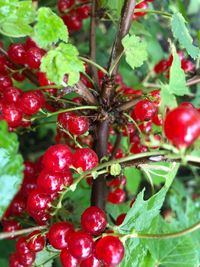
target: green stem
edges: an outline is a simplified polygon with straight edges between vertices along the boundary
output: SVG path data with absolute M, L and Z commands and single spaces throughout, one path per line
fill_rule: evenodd
M 110 68 L 109 71 L 109 75 L 111 76 L 113 71 L 118 63 L 119 63 L 120 59 L 121 59 L 125 52 L 125 50 L 123 50 L 123 51 L 117 58 L 113 64 Z
M 136 122 L 129 114 L 125 113 L 124 114 L 125 118 L 126 117 L 134 124 L 140 135 L 142 135 L 142 133 L 139 127 Z
M 98 64 L 87 58 L 83 57 L 80 56 L 79 58 L 84 61 L 94 66 L 98 69 L 102 71 L 103 73 L 107 75 L 108 73 L 105 69 Z
M 136 9 L 135 8 L 134 13 L 139 12 L 143 12 L 147 13 L 158 14 L 171 18 L 172 16 L 173 15 L 167 12 L 157 10 L 145 9 Z

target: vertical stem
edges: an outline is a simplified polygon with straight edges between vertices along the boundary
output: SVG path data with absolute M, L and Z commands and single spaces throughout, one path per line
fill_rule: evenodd
M 96 1 L 98 0 L 93 0 L 92 5 L 91 19 L 90 26 L 90 57 L 94 63 L 95 61 L 96 63 L 96 9 L 97 5 Z M 98 76 L 96 67 L 92 65 L 91 67 L 90 65 L 92 77 L 96 84 L 98 84 Z

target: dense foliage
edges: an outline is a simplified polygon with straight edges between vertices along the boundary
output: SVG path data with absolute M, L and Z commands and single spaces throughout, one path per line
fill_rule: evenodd
M 200 33 L 198 24 L 200 7 L 200 0 L 143 0 L 43 0 L 39 1 L 21 0 L 0 0 L 0 32 L 1 36 L 0 51 L 0 267 L 37 267 L 77 267 L 151 267 L 155 266 L 170 267 L 196 267 L 200 265 L 200 110 Z

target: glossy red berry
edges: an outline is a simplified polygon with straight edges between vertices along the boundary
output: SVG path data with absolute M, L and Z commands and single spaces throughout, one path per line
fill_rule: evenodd
M 20 103 L 21 108 L 26 115 L 32 115 L 36 113 L 42 108 L 43 104 L 43 96 L 39 95 L 38 92 L 34 91 L 29 91 L 31 92 L 25 92 L 21 98 Z
M 68 112 L 62 112 L 64 113 L 60 113 L 58 116 L 58 122 L 63 128 L 67 129 L 68 125 L 68 122 L 70 117 L 72 113 Z
M 24 92 L 20 89 L 16 87 L 8 87 L 3 93 L 3 97 L 5 102 L 8 103 L 12 103 L 10 104 L 18 102 L 23 93 Z
M 11 44 L 8 49 L 8 55 L 11 60 L 12 61 L 17 64 L 25 64 L 26 62 L 26 49 L 24 44 Z
M 53 172 L 55 173 L 50 172 L 45 169 L 39 174 L 37 181 L 38 188 L 42 191 L 46 193 L 50 193 L 50 194 L 61 191 L 61 190 L 63 186 L 63 181 L 62 174 Z
M 145 146 L 139 143 L 133 143 L 133 144 L 130 149 L 130 152 L 134 154 L 143 153 L 147 152 L 148 150 L 149 149 Z
M 140 100 L 135 106 L 134 110 L 134 114 L 136 119 L 141 121 L 148 120 L 152 119 L 155 114 L 157 110 L 157 109 L 153 103 L 148 100 Z
M 14 104 L 6 104 L 8 105 L 3 105 L 2 114 L 2 119 L 7 121 L 8 125 L 11 127 L 16 127 L 20 126 L 21 122 L 22 122 L 22 118 L 23 114 L 21 110 L 21 109 Z
M 43 157 L 43 163 L 47 170 L 54 172 L 60 172 L 68 168 L 69 168 L 72 163 L 72 154 L 68 146 L 63 144 L 56 144 L 58 145 L 54 145 L 49 148 L 48 148 Z
M 93 248 L 94 243 L 91 235 L 87 233 L 80 231 L 78 231 L 71 234 L 68 244 L 69 250 L 69 251 L 71 254 L 71 255 L 80 260 L 86 259 L 87 258 L 92 254 Z
M 89 233 L 93 235 L 98 235 L 104 231 L 106 227 L 107 221 L 106 215 L 104 211 L 97 207 L 93 206 L 91 206 L 84 211 L 81 217 L 81 225 L 83 229 L 84 230 Z
M 29 249 L 27 245 L 27 241 L 25 237 L 21 237 L 17 240 L 16 245 L 16 252 L 19 254 L 25 254 L 29 252 Z
M 19 257 L 17 253 L 13 253 L 9 258 L 9 267 L 24 267 L 19 261 Z
M 85 19 L 89 17 L 91 8 L 89 5 L 85 5 L 78 7 L 76 11 L 80 19 Z
M 32 266 L 33 262 L 34 263 L 36 256 L 37 255 L 33 252 L 28 251 L 30 252 L 23 254 L 19 254 L 19 261 L 24 267 L 28 267 Z
M 58 0 L 58 3 L 57 4 L 59 12 L 61 12 L 62 13 L 66 11 L 66 9 L 70 8 L 73 4 L 74 6 L 75 1 L 73 0 Z
M 86 259 L 81 262 L 80 267 L 101 267 L 102 265 L 102 263 L 93 255 L 91 256 L 90 257 Z
M 62 249 L 68 247 L 68 243 L 69 235 L 71 236 L 71 234 L 74 230 L 72 224 L 68 222 L 58 222 L 54 224 L 53 224 L 50 229 L 48 234 L 48 238 L 50 243 L 54 248 L 58 249 Z
M 18 194 L 13 200 L 10 206 L 10 210 L 12 214 L 13 215 L 18 216 L 22 214 L 25 210 L 26 206 L 26 201 L 24 197 L 20 194 Z
M 71 114 L 69 117 L 67 124 L 67 129 L 68 127 L 69 132 L 75 135 L 79 136 L 85 133 L 89 130 L 89 122 L 87 118 L 88 117 L 83 116 L 79 116 L 75 114 Z
M 119 215 L 116 219 L 115 225 L 116 224 L 118 226 L 122 224 L 126 216 L 126 213 L 123 213 Z
M 63 267 L 78 267 L 79 265 L 79 260 L 72 256 L 69 251 L 68 249 L 63 249 L 61 252 L 60 256 L 60 260 L 62 264 Z
M 33 232 L 27 237 L 27 247 L 28 247 L 30 251 L 34 252 L 38 252 L 43 250 L 45 246 L 45 240 L 46 242 L 45 236 L 41 235 L 41 232 L 37 230 Z
M 96 154 L 92 149 L 88 148 L 80 148 L 79 150 L 78 148 L 73 156 L 73 164 L 75 168 L 82 168 L 83 171 L 86 171 L 96 167 L 98 164 L 98 158 Z
M 3 92 L 6 88 L 11 87 L 13 86 L 13 82 L 12 81 L 8 76 L 2 75 L 0 73 L 0 91 Z
M 26 62 L 29 67 L 29 68 L 34 69 L 36 69 L 40 67 L 42 57 L 45 55 L 46 51 L 37 47 L 33 47 L 29 49 L 26 54 Z
M 176 146 L 180 148 L 183 147 L 187 147 L 191 145 L 200 135 L 200 114 L 196 109 L 185 106 L 180 106 L 167 113 L 164 123 L 164 131 L 166 136 L 171 143 Z
M 63 20 L 65 24 L 68 28 L 70 32 L 72 32 L 81 30 L 82 26 L 82 21 L 76 13 L 71 13 L 68 15 L 66 15 L 62 17 Z
M 146 0 L 144 1 L 143 1 L 135 5 L 135 9 L 147 9 L 148 8 L 148 4 Z M 133 16 L 133 18 L 144 16 L 146 13 L 147 12 L 135 12 Z
M 21 227 L 20 223 L 15 220 L 7 220 L 9 221 L 4 221 L 3 224 L 3 232 L 13 232 L 21 229 Z
M 17 81 L 20 82 L 24 81 L 26 78 L 23 74 L 23 71 L 22 73 L 18 72 L 16 72 L 12 74 L 12 78 Z
M 163 59 L 157 63 L 154 67 L 154 69 L 155 73 L 160 74 L 164 72 L 168 69 L 170 65 L 169 66 L 169 61 L 164 59 Z
M 26 40 L 25 46 L 26 50 L 27 50 L 33 47 L 38 47 L 36 43 L 35 42 L 34 40 L 33 42 L 33 38 L 32 40 L 29 36 Z
M 187 73 L 188 72 L 192 72 L 195 68 L 195 64 L 189 60 L 187 60 L 183 59 L 181 62 L 181 66 L 183 70 Z
M 116 188 L 113 192 L 109 192 L 108 197 L 108 202 L 112 203 L 113 204 L 119 204 L 124 202 L 126 198 L 126 194 L 125 191 L 120 188 Z
M 40 191 L 41 190 L 35 189 L 29 194 L 27 202 L 27 209 L 29 213 L 30 214 L 38 212 L 36 211 L 40 212 L 39 211 L 48 209 L 50 206 L 51 199 L 49 195 Z
M 63 181 L 63 185 L 66 187 L 70 186 L 73 182 L 73 177 L 71 171 L 68 169 L 66 169 L 62 174 Z
M 107 236 L 102 238 L 97 242 L 96 247 L 96 254 L 98 259 L 102 260 L 104 264 L 111 266 L 117 266 L 122 260 L 124 256 L 124 247 L 122 243 L 119 239 L 119 238 L 112 236 Z

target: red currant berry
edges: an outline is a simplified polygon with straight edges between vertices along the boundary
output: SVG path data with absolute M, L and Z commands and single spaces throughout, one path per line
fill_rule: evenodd
M 65 24 L 68 28 L 70 32 L 78 31 L 81 30 L 82 26 L 82 21 L 76 13 L 71 13 L 71 14 L 63 16 L 62 18 Z
M 12 78 L 17 81 L 20 82 L 24 81 L 26 78 L 23 74 L 19 72 L 16 72 L 12 74 Z
M 38 47 L 36 43 L 35 42 L 34 40 L 33 42 L 33 38 L 32 40 L 29 36 L 26 40 L 26 41 L 25 45 L 26 49 L 27 50 L 33 47 Z
M 42 210 L 41 211 L 37 211 L 30 213 L 30 210 L 29 213 L 39 225 L 46 225 L 50 218 L 51 217 L 48 211 Z
M 145 1 L 147 0 L 143 1 L 135 5 L 135 9 L 147 9 L 148 7 L 148 3 Z M 146 13 L 147 12 L 135 12 L 133 16 L 133 18 L 138 17 L 144 16 Z
M 79 231 L 72 233 L 70 236 L 68 244 L 69 250 L 69 251 L 71 254 L 71 255 L 80 260 L 86 259 L 87 258 L 92 254 L 94 242 L 93 241 L 92 236 L 87 233 L 80 231 Z
M 154 69 L 155 73 L 160 74 L 164 72 L 168 69 L 170 65 L 169 66 L 169 61 L 164 59 L 160 61 L 154 66 Z
M 69 8 L 73 5 L 74 5 L 75 1 L 73 0 L 58 0 L 57 7 L 58 5 L 58 9 L 60 13 L 64 13 L 65 10 Z
M 28 115 L 32 115 L 36 113 L 42 108 L 43 104 L 43 96 L 40 96 L 37 91 L 33 91 L 29 92 L 25 92 L 21 98 L 20 103 L 20 105 L 24 113 Z
M 69 168 L 72 163 L 72 154 L 68 146 L 63 144 L 56 144 L 58 145 L 54 145 L 49 148 L 48 148 L 43 157 L 43 163 L 47 170 L 55 172 L 60 172 L 68 168 Z
M 27 201 L 27 209 L 29 213 L 29 214 L 36 213 L 38 211 L 45 210 L 49 208 L 50 206 L 51 199 L 49 195 L 40 191 L 41 190 L 35 189 L 30 194 Z
M 50 229 L 48 234 L 48 238 L 51 245 L 55 248 L 60 250 L 64 248 L 68 247 L 68 239 L 71 234 L 74 230 L 72 224 L 68 222 L 58 222 L 54 224 L 53 224 Z
M 0 91 L 2 91 L 2 92 L 9 87 L 12 87 L 13 86 L 13 82 L 12 81 L 9 77 L 4 75 L 0 75 Z
M 9 267 L 24 267 L 19 261 L 19 257 L 17 253 L 13 253 L 9 258 Z
M 133 143 L 133 144 L 130 149 L 130 152 L 133 154 L 144 153 L 148 151 L 148 148 L 145 146 L 139 143 Z
M 23 196 L 20 195 L 22 194 L 18 194 L 13 200 L 10 206 L 11 213 L 14 215 L 18 216 L 22 214 L 25 210 L 26 206 L 26 202 Z
M 43 250 L 45 246 L 45 240 L 46 242 L 45 236 L 41 235 L 41 232 L 37 230 L 33 232 L 27 237 L 27 245 L 30 251 L 34 252 L 38 252 Z
M 167 113 L 164 123 L 164 131 L 167 138 L 172 144 L 180 148 L 183 147 L 187 147 L 191 145 L 200 135 L 200 114 L 196 109 L 185 106 L 180 106 Z
M 36 172 L 35 164 L 33 162 L 29 161 L 25 161 L 24 164 L 24 176 L 29 177 L 30 177 L 30 178 L 34 176 Z
M 84 230 L 89 233 L 93 235 L 98 235 L 103 232 L 106 227 L 107 221 L 106 215 L 104 212 L 104 211 L 97 207 L 93 206 L 88 208 L 83 212 L 83 213 L 81 217 L 81 225 L 83 229 Z
M 80 19 L 84 19 L 88 18 L 90 13 L 91 7 L 88 5 L 84 5 L 79 7 L 78 7 L 76 11 Z
M 73 179 L 71 171 L 68 169 L 67 169 L 62 173 L 63 183 L 65 187 L 66 187 L 70 186 L 73 182 Z
M 12 61 L 17 64 L 25 64 L 26 62 L 26 49 L 24 44 L 11 44 L 8 49 L 8 55 L 11 60 Z
M 30 250 L 28 253 L 24 254 L 19 254 L 19 261 L 24 267 L 28 267 L 32 266 L 33 262 L 34 263 L 36 256 L 34 252 L 30 252 Z
M 102 263 L 93 255 L 91 256 L 90 257 L 86 259 L 81 262 L 80 267 L 101 267 L 102 265 Z
M 83 171 L 86 171 L 96 167 L 98 164 L 98 158 L 96 154 L 92 149 L 88 148 L 80 148 L 79 150 L 78 148 L 73 156 L 73 164 L 75 168 L 82 168 Z
M 195 66 L 190 60 L 185 60 L 183 59 L 181 63 L 181 66 L 183 70 L 187 73 L 188 72 L 192 72 L 194 70 Z
M 10 88 L 6 88 L 6 89 L 3 93 L 3 97 L 5 101 L 5 102 L 10 103 L 12 103 L 10 104 L 18 102 L 23 93 L 24 92 L 20 89 L 15 87 L 8 87 Z
M 4 55 L 0 55 L 0 74 L 6 75 L 7 73 L 7 60 Z
M 16 252 L 19 254 L 25 254 L 29 252 L 29 249 L 27 245 L 27 241 L 25 237 L 21 237 L 17 240 L 16 245 Z
M 143 120 L 148 120 L 152 119 L 155 114 L 157 110 L 157 109 L 153 103 L 148 100 L 141 100 L 136 104 L 134 109 L 134 113 L 136 120 L 145 121 Z
M 43 192 L 52 194 L 53 193 L 61 191 L 61 190 L 63 186 L 63 181 L 62 174 L 60 173 L 52 173 L 44 169 L 40 174 L 37 180 L 37 184 L 39 189 Z
M 108 197 L 108 202 L 112 203 L 113 204 L 119 204 L 124 202 L 126 198 L 126 194 L 125 191 L 120 188 L 115 189 L 113 192 L 109 192 Z
M 116 219 L 115 225 L 116 224 L 118 226 L 122 224 L 126 216 L 126 213 L 123 213 L 119 215 Z
M 16 127 L 20 126 L 20 125 L 22 121 L 22 115 L 23 115 L 21 110 L 15 105 L 14 104 L 10 104 L 8 105 L 4 105 L 2 111 L 2 119 L 7 121 L 8 125 L 8 126 L 12 127 Z
M 21 229 L 21 227 L 20 223 L 15 220 L 7 220 L 9 221 L 5 221 L 1 224 L 3 224 L 3 232 L 10 232 L 8 233 L 14 232 Z M 11 239 L 13 238 L 11 235 Z
M 46 51 L 37 47 L 34 47 L 30 48 L 27 52 L 26 58 L 26 62 L 29 67 L 29 68 L 34 69 L 38 69 L 40 66 L 42 57 L 45 55 Z
M 75 135 L 79 136 L 87 132 L 89 128 L 89 123 L 87 117 L 81 116 L 79 116 L 75 114 L 71 114 L 69 118 L 67 123 L 67 127 L 70 133 L 71 133 Z
M 124 247 L 122 243 L 119 239 L 119 238 L 112 236 L 107 236 L 102 238 L 97 242 L 96 247 L 96 254 L 98 259 L 102 260 L 104 264 L 111 266 L 115 266 L 119 264 L 122 260 L 124 256 Z
M 64 113 L 60 113 L 58 116 L 58 122 L 63 128 L 67 129 L 68 125 L 68 122 L 70 117 L 72 113 L 68 112 L 62 112 Z
M 77 259 L 71 255 L 68 249 L 63 249 L 61 252 L 60 256 L 60 260 L 63 266 L 64 267 L 77 267 L 79 266 L 79 262 L 78 259 Z

